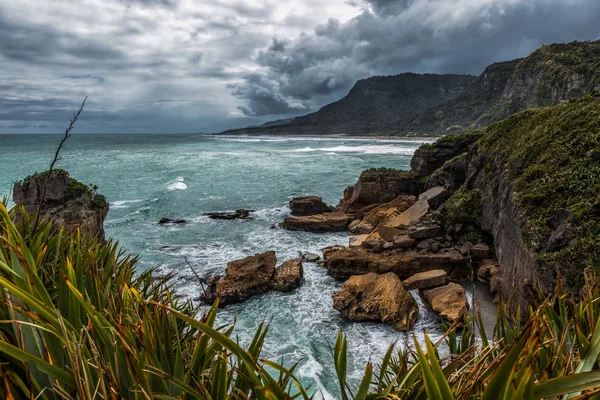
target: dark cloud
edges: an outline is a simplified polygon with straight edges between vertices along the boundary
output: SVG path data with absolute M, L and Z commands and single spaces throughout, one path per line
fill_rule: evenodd
M 491 63 L 525 56 L 539 46 L 555 42 L 597 39 L 600 35 L 600 2 L 596 0 L 518 0 L 481 1 L 477 0 L 365 0 L 366 9 L 359 15 L 345 23 L 332 19 L 326 24 L 316 26 L 312 34 L 304 34 L 292 40 L 279 38 L 258 54 L 257 61 L 262 68 L 260 77 L 256 74 L 246 77 L 244 82 L 235 86 L 233 95 L 248 101 L 244 113 L 251 115 L 268 115 L 294 111 L 281 105 L 301 103 L 304 108 L 315 109 L 334 98 L 340 98 L 358 79 L 377 74 L 395 74 L 403 72 L 458 73 L 478 74 Z

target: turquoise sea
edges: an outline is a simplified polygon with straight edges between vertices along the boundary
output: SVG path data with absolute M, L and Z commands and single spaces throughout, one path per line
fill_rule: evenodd
M 411 157 L 423 141 L 362 139 L 341 137 L 331 138 L 291 137 L 176 135 L 75 135 L 68 140 L 57 167 L 68 169 L 72 177 L 86 183 L 95 183 L 111 204 L 105 226 L 107 235 L 116 239 L 129 251 L 141 255 L 140 269 L 155 266 L 177 272 L 179 289 L 193 300 L 201 294 L 201 288 L 185 261 L 185 257 L 203 275 L 222 273 L 229 261 L 269 250 L 276 250 L 278 263 L 304 252 L 319 252 L 325 246 L 348 243 L 346 233 L 317 234 L 285 231 L 275 226 L 289 214 L 288 201 L 294 197 L 304 195 L 320 195 L 331 205 L 337 204 L 345 187 L 355 182 L 363 170 L 372 167 L 408 169 Z M 245 346 L 261 320 L 270 320 L 270 329 L 263 356 L 291 363 L 300 361 L 298 372 L 304 382 L 320 389 L 317 398 L 333 399 L 338 397 L 330 350 L 340 329 L 348 335 L 350 359 L 349 371 L 356 379 L 369 360 L 382 356 L 390 344 L 396 342 L 401 346 L 412 340 L 412 335 L 402 334 L 385 325 L 348 322 L 332 306 L 332 293 L 341 286 L 313 263 L 305 265 L 306 284 L 296 291 L 288 294 L 273 292 L 221 310 L 219 318 L 225 323 L 237 318 L 235 334 Z M 10 196 L 13 182 L 33 173 L 47 169 L 60 138 L 56 135 L 0 135 L 0 196 Z M 239 208 L 256 209 L 252 219 L 241 221 L 218 221 L 202 216 L 205 212 L 234 210 Z M 435 336 L 440 333 L 430 312 L 422 308 L 414 330 L 420 338 L 424 329 Z M 188 224 L 173 226 L 157 225 L 161 217 L 186 219 Z

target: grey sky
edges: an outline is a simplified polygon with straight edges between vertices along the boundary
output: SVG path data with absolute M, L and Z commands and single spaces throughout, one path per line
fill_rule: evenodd
M 600 39 L 600 0 L 268 0 L 264 1 L 240 0 L 12 0 L 0 2 L 0 132 L 60 132 L 84 96 L 89 95 L 88 104 L 78 126 L 79 132 L 212 132 L 310 112 L 345 95 L 356 80 L 370 76 L 405 72 L 464 73 L 479 74 L 489 63 L 525 56 L 543 43 Z

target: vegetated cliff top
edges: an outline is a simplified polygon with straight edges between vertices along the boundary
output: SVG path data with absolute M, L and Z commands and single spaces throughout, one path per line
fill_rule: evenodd
M 586 267 L 600 266 L 600 91 L 569 103 L 553 107 L 529 109 L 484 129 L 484 134 L 477 144 L 479 158 L 485 157 L 486 168 L 493 165 L 503 170 L 512 183 L 516 200 L 524 214 L 523 238 L 530 249 L 538 254 L 538 270 L 546 276 L 552 276 L 557 270 L 565 278 L 568 289 L 577 290 L 583 285 L 583 272 Z M 564 222 L 570 224 L 568 231 L 572 238 L 567 246 L 557 251 L 547 247 L 550 235 L 555 232 L 548 224 L 549 219 L 562 209 L 570 210 L 570 217 Z M 498 176 L 488 176 L 491 183 L 497 184 Z
M 314 113 L 288 120 L 280 124 L 268 123 L 262 127 L 228 131 L 229 133 L 302 134 L 345 134 L 413 136 L 438 135 L 487 126 L 526 108 L 561 104 L 600 89 L 600 41 L 545 45 L 525 58 L 492 64 L 477 78 L 465 75 L 428 75 L 408 74 L 386 77 L 375 77 L 359 81 L 348 95 Z M 461 91 L 462 84 L 467 86 Z

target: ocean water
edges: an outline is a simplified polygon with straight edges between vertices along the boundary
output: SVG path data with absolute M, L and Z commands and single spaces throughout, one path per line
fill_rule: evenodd
M 107 235 L 116 239 L 129 251 L 141 255 L 140 269 L 154 266 L 178 272 L 178 290 L 193 299 L 200 295 L 202 290 L 185 260 L 189 261 L 202 276 L 222 273 L 229 261 L 269 250 L 276 251 L 279 264 L 304 252 L 319 253 L 323 247 L 348 242 L 346 233 L 319 234 L 284 231 L 275 225 L 289 215 L 288 203 L 294 196 L 318 195 L 334 206 L 342 196 L 344 188 L 357 180 L 362 170 L 373 167 L 409 168 L 410 159 L 423 140 L 381 140 L 350 138 L 272 137 L 215 137 L 199 135 L 74 135 L 67 143 L 57 167 L 67 169 L 74 178 L 86 183 L 95 183 L 111 204 L 105 227 Z M 245 303 L 228 307 L 219 312 L 220 323 L 236 321 L 235 335 L 243 345 L 247 346 L 260 320 L 271 321 L 263 356 L 290 364 L 299 361 L 298 373 L 304 383 L 318 389 L 317 398 L 334 399 L 339 397 L 331 351 L 340 329 L 348 335 L 349 369 L 351 381 L 356 383 L 368 361 L 376 361 L 393 342 L 403 346 L 412 344 L 412 333 L 399 333 L 387 325 L 349 322 L 332 308 L 332 293 L 342 286 L 314 264 L 304 263 L 306 284 L 292 293 L 271 292 L 251 299 Z M 10 196 L 13 182 L 33 173 L 46 170 L 61 137 L 53 135 L 0 135 L 0 196 Z M 201 215 L 206 212 L 229 211 L 241 208 L 256 210 L 251 220 L 225 221 L 211 220 Z M 433 315 L 422 306 L 414 332 L 419 339 L 424 329 L 436 339 L 441 334 Z M 167 226 L 156 224 L 161 217 L 186 219 L 188 224 Z

